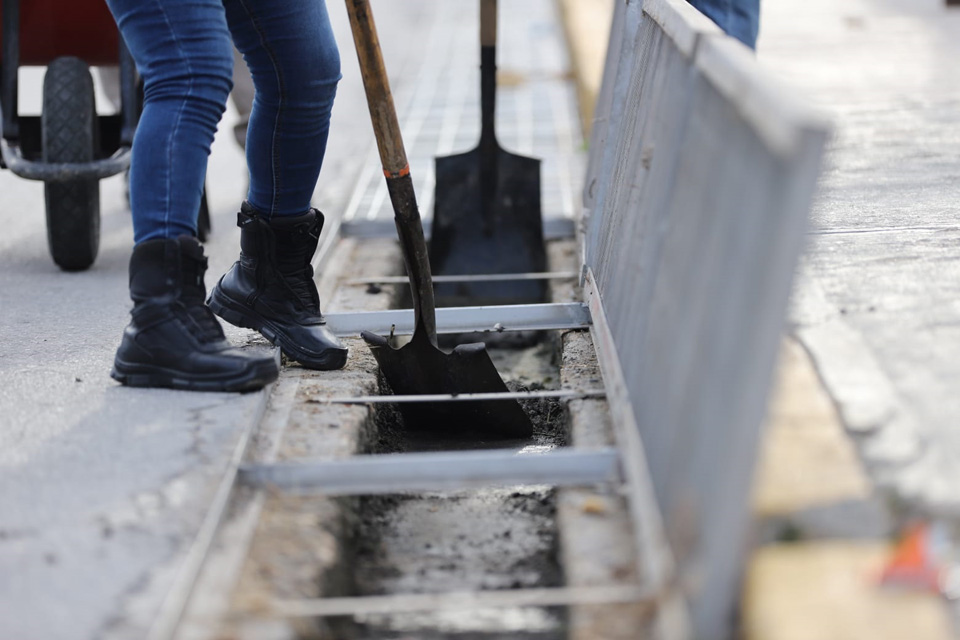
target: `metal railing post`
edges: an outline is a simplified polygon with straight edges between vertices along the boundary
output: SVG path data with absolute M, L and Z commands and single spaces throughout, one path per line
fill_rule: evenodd
M 3 15 L 2 26 L 3 32 L 2 71 L 0 71 L 0 107 L 3 113 L 2 126 L 2 136 L 9 140 L 15 140 L 19 138 L 18 114 L 18 74 L 20 54 L 20 0 L 3 0 Z

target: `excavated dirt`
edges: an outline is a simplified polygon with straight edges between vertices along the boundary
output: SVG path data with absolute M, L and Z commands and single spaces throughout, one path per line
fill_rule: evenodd
M 363 595 L 401 594 L 561 586 L 563 578 L 558 559 L 555 490 L 542 486 L 519 486 L 511 488 L 369 497 L 361 500 L 354 572 L 356 592 Z M 356 638 L 478 639 L 565 638 L 565 612 L 561 609 L 506 609 L 357 617 Z M 407 432 L 395 407 L 383 404 L 376 416 L 378 436 L 374 453 L 446 450 L 494 446 L 534 455 L 566 444 L 565 412 L 559 400 L 531 399 L 522 403 L 535 427 L 530 439 L 484 443 L 467 443 Z M 560 386 L 555 344 L 551 340 L 521 349 L 491 348 L 491 356 L 512 390 L 552 389 Z
M 362 527 L 366 534 L 359 546 L 355 574 L 359 594 L 432 593 L 484 589 L 511 589 L 562 585 L 562 576 L 557 562 L 554 492 L 546 487 L 517 487 L 508 489 L 395 496 L 368 499 L 361 507 Z M 506 609 L 493 611 L 427 613 L 369 617 L 361 621 L 360 638 L 563 638 L 563 620 L 559 611 Z

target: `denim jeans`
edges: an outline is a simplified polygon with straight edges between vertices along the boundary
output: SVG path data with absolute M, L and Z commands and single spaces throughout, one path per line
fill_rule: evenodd
M 755 50 L 759 27 L 760 0 L 689 0 L 689 2 L 716 23 L 726 33 L 736 38 L 751 48 Z
M 233 44 L 242 53 L 254 80 L 256 92 L 248 130 L 246 153 L 250 179 L 248 201 L 266 216 L 301 215 L 308 210 L 324 156 L 333 101 L 340 76 L 340 59 L 324 0 L 106 0 L 144 80 L 144 106 L 133 145 L 130 180 L 135 242 L 194 233 L 210 148 L 232 86 Z

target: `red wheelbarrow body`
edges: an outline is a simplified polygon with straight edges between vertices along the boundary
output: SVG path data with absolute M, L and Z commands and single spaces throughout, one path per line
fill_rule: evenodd
M 30 0 L 21 3 L 20 36 L 21 65 L 46 65 L 60 56 L 73 56 L 81 59 L 90 65 L 117 65 L 119 53 L 117 28 L 104 0 Z M 2 18 L 2 6 L 0 6 L 0 18 Z M 0 45 L 2 45 L 2 33 L 0 33 Z
M 55 262 L 65 270 L 84 270 L 92 264 L 98 251 L 100 217 L 99 180 L 129 169 L 131 146 L 139 117 L 142 94 L 133 59 L 120 39 L 114 20 L 104 0 L 0 0 L 0 166 L 23 178 L 44 181 L 49 249 Z M 43 108 L 40 116 L 21 116 L 18 111 L 18 71 L 20 66 L 47 66 L 43 86 Z M 93 81 L 89 66 L 119 66 L 120 112 L 104 115 L 97 112 Z M 204 191 L 198 223 L 198 235 L 204 240 L 210 226 Z

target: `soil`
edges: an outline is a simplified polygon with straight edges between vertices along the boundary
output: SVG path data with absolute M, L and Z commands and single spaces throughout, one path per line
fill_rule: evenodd
M 554 489 L 544 486 L 518 486 L 509 488 L 367 497 L 361 501 L 355 551 L 354 577 L 357 595 L 371 595 L 509 589 L 562 586 L 563 578 L 557 555 Z M 425 639 L 548 639 L 565 637 L 565 611 L 557 608 L 514 608 L 490 610 L 438 612 L 356 617 L 355 637 L 366 639 L 412 638 Z M 560 382 L 554 343 L 547 341 L 520 349 L 490 348 L 491 356 L 512 391 L 556 388 Z M 555 399 L 531 399 L 521 403 L 534 424 L 534 436 L 525 440 L 481 444 L 526 453 L 542 452 L 565 445 L 567 429 L 563 404 Z M 376 420 L 378 435 L 372 453 L 475 448 L 475 444 L 407 433 L 395 405 L 378 405 Z

